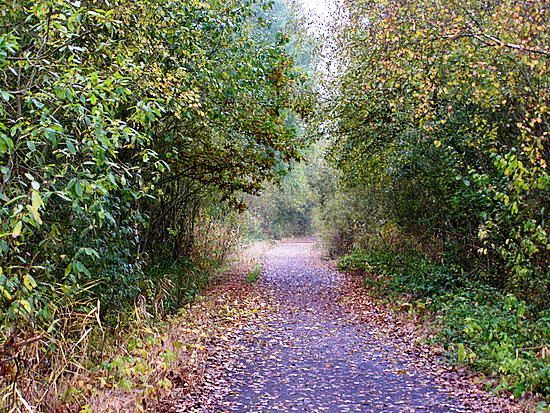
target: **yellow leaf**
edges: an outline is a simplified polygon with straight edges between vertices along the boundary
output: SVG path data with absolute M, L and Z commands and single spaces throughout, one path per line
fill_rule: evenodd
M 15 226 L 11 234 L 13 238 L 17 238 L 21 233 L 22 229 L 22 221 L 18 221 Z
M 5 297 L 7 299 L 11 301 L 12 300 L 12 296 L 11 295 L 8 291 L 9 290 L 5 289 L 1 284 L 0 286 L 0 291 Z
M 33 277 L 27 274 L 23 278 L 23 282 L 25 287 L 30 291 L 32 291 L 35 287 L 36 289 L 37 284 Z
M 27 300 L 21 299 L 16 302 L 18 305 L 17 311 L 21 314 L 23 314 L 25 311 L 27 314 L 31 314 L 32 310 L 32 306 L 31 305 Z M 24 311 L 24 312 L 22 311 L 23 309 Z
M 37 223 L 42 224 L 42 221 L 40 216 L 39 209 L 44 205 L 41 197 L 39 192 L 37 191 L 33 191 L 31 195 L 31 205 L 29 209 L 34 218 Z

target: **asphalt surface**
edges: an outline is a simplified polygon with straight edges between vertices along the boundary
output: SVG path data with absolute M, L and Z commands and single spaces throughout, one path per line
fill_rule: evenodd
M 436 373 L 419 369 L 405 357 L 393 342 L 372 334 L 368 324 L 356 322 L 339 302 L 338 294 L 341 275 L 322 263 L 312 240 L 281 243 L 264 257 L 260 285 L 271 298 L 274 308 L 269 318 L 245 327 L 239 337 L 241 341 L 235 364 L 222 375 L 224 392 L 213 411 L 220 412 L 466 412 L 471 411 L 438 380 Z

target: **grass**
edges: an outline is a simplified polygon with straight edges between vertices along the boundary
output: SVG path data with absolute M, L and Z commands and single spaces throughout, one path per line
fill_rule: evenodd
M 26 345 L 15 347 L 13 361 L 8 360 L 2 367 L 4 375 L 0 375 L 0 411 L 68 411 L 67 406 L 86 406 L 85 401 L 96 393 L 101 394 L 106 388 L 110 391 L 138 389 L 152 399 L 157 398 L 163 388 L 169 386 L 165 373 L 173 361 L 169 358 L 177 349 L 178 344 L 175 338 L 171 347 L 163 345 L 167 331 L 164 325 L 175 320 L 193 323 L 197 321 L 181 317 L 182 309 L 200 300 L 200 292 L 207 288 L 221 263 L 204 259 L 198 264 L 188 259 L 182 260 L 152 267 L 148 278 L 135 285 L 141 292 L 133 304 L 121 300 L 117 302 L 82 302 L 75 300 L 56 307 L 57 330 L 34 334 L 30 340 L 20 339 Z M 122 411 L 117 406 L 109 411 Z M 195 337 L 188 337 L 194 343 Z

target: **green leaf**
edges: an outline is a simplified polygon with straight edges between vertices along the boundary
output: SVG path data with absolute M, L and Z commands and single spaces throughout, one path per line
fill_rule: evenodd
M 79 273 L 86 274 L 84 275 L 91 276 L 91 272 L 89 270 L 82 262 L 78 261 L 73 261 L 73 266 L 76 270 Z
M 73 263 L 69 263 L 65 270 L 64 274 L 66 278 L 70 273 L 71 273 L 73 265 L 71 264 Z
M 83 193 L 83 189 L 81 184 L 80 181 L 77 180 L 74 185 L 74 189 L 76 194 L 78 197 L 82 197 Z
M 6 135 L 4 134 L 0 134 L 0 155 L 5 153 L 12 152 L 14 149 L 14 144 L 12 139 Z
M 76 155 L 77 152 L 75 147 L 72 141 L 73 140 L 67 139 L 66 141 L 66 145 L 69 151 L 72 155 Z
M 22 313 L 24 312 L 20 310 L 24 310 L 29 316 L 32 312 L 32 307 L 28 300 L 22 299 L 18 300 L 13 303 L 16 305 L 16 312 Z
M 36 108 L 40 109 L 44 107 L 44 104 L 38 100 L 34 98 L 31 98 L 30 100 L 34 105 Z

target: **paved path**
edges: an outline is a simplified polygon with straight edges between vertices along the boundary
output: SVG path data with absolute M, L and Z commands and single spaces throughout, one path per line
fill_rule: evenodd
M 462 405 L 433 373 L 410 362 L 390 339 L 375 337 L 364 323 L 355 322 L 338 302 L 340 274 L 323 265 L 312 242 L 289 242 L 278 245 L 265 256 L 260 285 L 270 297 L 275 307 L 269 318 L 245 327 L 239 336 L 241 342 L 235 363 L 222 376 L 226 393 L 218 396 L 217 406 L 213 410 L 217 412 L 442 412 L 467 412 L 472 410 Z

